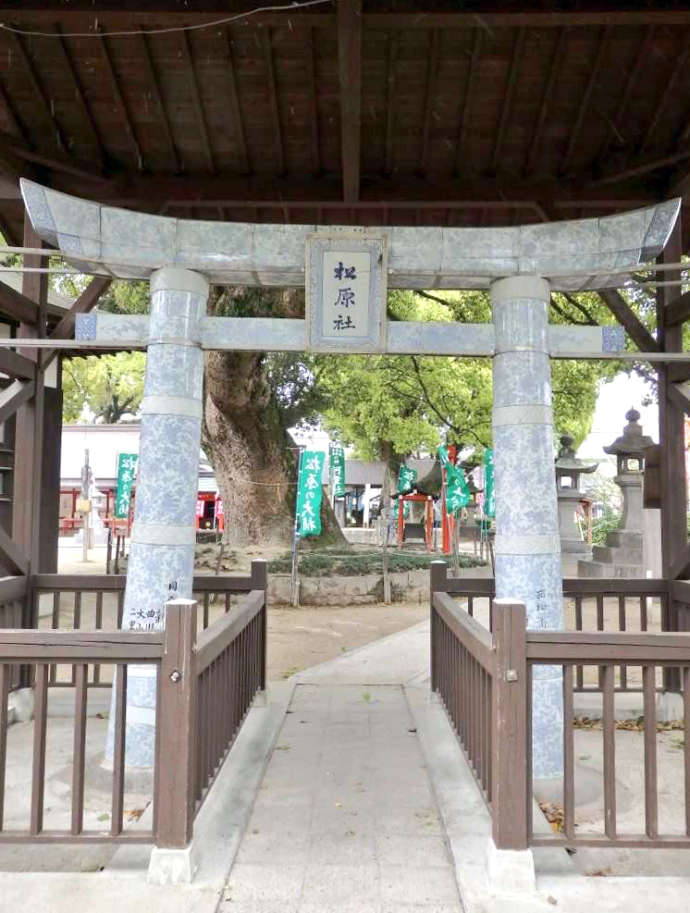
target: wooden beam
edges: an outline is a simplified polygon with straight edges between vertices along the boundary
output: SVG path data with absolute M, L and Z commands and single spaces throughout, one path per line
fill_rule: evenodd
M 602 174 L 587 183 L 588 188 L 619 183 L 682 162 L 690 158 L 690 149 L 685 149 L 668 155 L 649 158 L 644 159 L 638 162 L 632 162 L 624 168 L 618 168 L 611 172 Z M 682 193 L 669 193 L 661 196 L 682 196 Z
M 227 51 L 227 60 L 226 64 L 227 82 L 230 99 L 230 108 L 237 136 L 240 158 L 240 170 L 245 174 L 249 173 L 251 169 L 244 124 L 239 98 L 236 73 L 232 43 L 232 36 L 230 32 L 226 32 L 225 44 Z
M 95 181 L 107 183 L 107 179 L 101 171 L 92 168 L 87 164 L 78 161 L 72 157 L 68 159 L 57 153 L 50 155 L 23 144 L 9 134 L 0 133 L 0 149 L 20 159 L 49 169 L 53 171 L 70 175 L 81 180 Z M 26 165 L 18 168 L 18 173 L 22 176 L 27 176 Z
M 29 572 L 29 562 L 26 556 L 18 545 L 12 541 L 2 526 L 0 526 L 0 556 L 10 567 L 12 571 L 22 575 L 27 575 Z
M 163 135 L 167 144 L 172 165 L 177 173 L 182 170 L 181 158 L 174 140 L 169 118 L 162 94 L 160 82 L 153 59 L 148 36 L 142 33 L 139 37 L 141 52 L 151 93 L 158 109 Z
M 72 87 L 73 94 L 77 101 L 81 111 L 82 117 L 88 128 L 92 142 L 96 147 L 102 168 L 106 167 L 107 157 L 101 136 L 86 98 L 85 91 L 69 47 L 66 41 L 63 37 L 60 25 L 56 23 L 53 29 L 58 37 L 54 43 L 63 62 L 64 69 L 68 72 Z
M 687 579 L 690 575 L 690 546 L 686 544 L 679 555 L 673 563 L 669 572 L 669 580 L 682 580 Z
M 611 32 L 611 24 L 603 27 L 600 32 L 599 40 L 594 60 L 591 66 L 590 73 L 585 90 L 582 96 L 576 117 L 561 164 L 560 170 L 562 174 L 567 173 L 590 103 L 599 75 L 599 71 L 604 60 L 608 49 L 608 42 Z
M 314 40 L 313 29 L 308 29 L 308 37 L 306 49 L 306 80 L 309 108 L 311 149 L 313 174 L 318 175 L 321 171 L 320 138 L 316 67 L 316 49 Z
M 9 349 L 0 349 L 0 373 L 7 375 L 11 377 L 26 380 L 34 380 L 36 376 L 36 363 L 32 360 L 25 357 Z
M 181 39 L 182 55 L 185 71 L 188 75 L 187 81 L 190 87 L 192 98 L 192 102 L 200 133 L 201 141 L 209 172 L 215 173 L 216 169 L 207 121 L 200 92 L 197 74 L 188 32 L 184 31 L 180 33 Z
M 690 415 L 690 390 L 687 383 L 673 383 L 669 382 L 667 385 L 667 392 L 669 396 L 678 407 L 684 410 L 687 415 Z
M 549 72 L 542 97 L 540 108 L 525 166 L 524 173 L 529 174 L 535 171 L 545 122 L 554 91 L 557 79 L 564 57 L 566 44 L 569 32 L 564 27 L 559 33 L 550 65 Z
M 279 175 L 285 174 L 285 157 L 277 89 L 272 43 L 272 37 L 270 29 L 264 29 L 262 33 L 262 44 L 266 74 L 266 83 L 273 127 L 274 139 L 274 146 L 276 158 L 276 170 Z
M 503 103 L 495 141 L 492 162 L 492 167 L 494 172 L 499 170 L 504 137 L 510 114 L 517 77 L 518 69 L 520 64 L 525 35 L 524 28 L 520 27 L 513 46 L 506 88 L 503 99 Z
M 671 327 L 683 323 L 690 318 L 690 292 L 685 292 L 666 305 L 664 312 L 664 326 Z
M 396 107 L 396 75 L 399 40 L 399 34 L 396 30 L 388 34 L 386 82 L 387 99 L 386 106 L 386 126 L 385 159 L 384 171 L 386 175 L 392 174 L 394 166 L 394 138 Z
M 135 157 L 137 169 L 142 171 L 145 165 L 140 145 L 136 136 L 131 116 L 121 90 L 119 79 L 115 71 L 107 39 L 104 35 L 100 35 L 98 42 L 104 67 L 107 82 L 110 88 L 116 108 L 120 114 L 126 133 L 129 138 Z
M 622 297 L 617 290 L 603 290 L 598 293 L 606 305 L 641 351 L 659 351 L 659 345 Z
M 429 137 L 433 113 L 433 102 L 436 86 L 440 39 L 438 30 L 431 31 L 430 46 L 427 63 L 426 88 L 424 106 L 424 116 L 420 157 L 419 162 L 419 169 L 422 174 L 426 171 L 429 149 Z
M 37 316 L 37 305 L 29 298 L 5 283 L 0 281 L 0 313 L 14 321 L 32 324 L 36 322 Z
M 10 96 L 4 84 L 2 74 L 0 74 L 0 100 L 5 110 L 8 119 L 16 132 L 25 144 L 31 144 L 31 138 L 26 126 L 20 117 Z
M 478 73 L 482 45 L 483 33 L 480 29 L 474 32 L 471 56 L 469 61 L 468 72 L 462 103 L 456 153 L 455 172 L 456 176 L 462 175 L 466 171 L 464 159 L 465 146 L 469 129 L 470 117 L 474 93 L 474 88 Z
M 360 186 L 361 131 L 362 53 L 362 0 L 340 0 L 337 6 L 338 63 L 340 94 L 342 179 L 343 199 L 345 203 L 353 203 L 359 199 Z

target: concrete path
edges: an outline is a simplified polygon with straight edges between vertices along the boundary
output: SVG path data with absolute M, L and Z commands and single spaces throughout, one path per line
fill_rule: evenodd
M 462 908 L 438 813 L 413 720 L 402 686 L 297 684 L 227 885 L 223 910 L 232 913 L 420 913 L 460 913 Z

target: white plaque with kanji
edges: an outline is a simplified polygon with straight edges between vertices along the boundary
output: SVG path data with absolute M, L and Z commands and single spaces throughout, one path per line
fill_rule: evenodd
M 354 231 L 350 232 L 317 234 L 308 237 L 306 253 L 306 288 L 308 345 L 309 351 L 324 352 L 377 353 L 385 351 L 386 311 L 386 235 Z

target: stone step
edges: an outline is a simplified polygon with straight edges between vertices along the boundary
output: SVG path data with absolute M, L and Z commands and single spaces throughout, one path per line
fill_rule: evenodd
M 643 562 L 643 557 L 642 548 L 630 547 L 594 546 L 592 550 L 592 556 L 594 561 L 610 564 L 619 565 L 637 565 L 641 566 Z
M 642 533 L 615 530 L 608 533 L 606 539 L 606 545 L 612 547 L 642 548 Z
M 631 578 L 636 579 L 644 575 L 640 564 L 632 564 L 614 565 L 598 561 L 588 561 L 580 560 L 578 563 L 578 576 L 585 578 L 622 578 L 626 579 Z

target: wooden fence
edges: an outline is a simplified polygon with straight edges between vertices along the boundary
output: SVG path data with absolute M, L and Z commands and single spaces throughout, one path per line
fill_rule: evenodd
M 185 847 L 191 839 L 194 818 L 202 801 L 221 768 L 257 691 L 265 687 L 266 613 L 266 562 L 254 562 L 249 577 L 222 578 L 230 593 L 245 592 L 241 601 L 202 630 L 199 626 L 196 600 L 178 600 L 167 603 L 164 632 L 125 632 L 113 630 L 0 629 L 0 842 L 117 842 L 154 843 L 166 847 Z M 152 829 L 126 828 L 124 818 L 128 667 L 131 663 L 156 667 L 158 684 Z M 106 665 L 114 668 L 114 737 L 110 811 L 108 829 L 84 829 L 87 705 L 89 689 L 104 685 L 88 671 Z M 70 825 L 62 829 L 44 829 L 48 703 L 51 669 L 69 666 L 74 694 L 74 721 Z M 6 768 L 8 753 L 7 705 L 13 667 L 30 668 L 35 698 L 30 793 L 26 798 L 29 824 L 23 829 L 7 829 L 4 824 Z M 214 593 L 220 578 L 200 584 L 205 593 Z M 96 592 L 103 591 L 103 580 L 98 578 Z
M 520 849 L 532 846 L 690 847 L 690 740 L 682 739 L 684 777 L 679 789 L 684 795 L 685 818 L 683 832 L 659 826 L 656 695 L 660 672 L 673 673 L 683 696 L 683 725 L 686 733 L 690 724 L 690 634 L 685 631 L 527 631 L 524 605 L 485 593 L 492 601 L 492 632 L 480 625 L 454 596 L 477 595 L 479 582 L 448 578 L 444 562 L 431 564 L 431 651 L 432 689 L 439 693 L 491 814 L 494 841 L 499 848 Z M 564 774 L 562 802 L 563 831 L 546 834 L 533 828 L 531 767 L 532 671 L 534 666 L 558 665 L 563 680 L 563 740 Z M 578 690 L 578 669 L 596 669 L 593 688 L 602 692 L 603 804 L 604 823 L 600 833 L 578 829 L 575 818 L 576 797 L 574 692 Z M 616 809 L 616 691 L 623 690 L 615 682 L 631 681 L 630 669 L 640 668 L 643 702 L 642 742 L 644 806 L 644 826 L 641 833 L 619 827 Z M 612 594 L 640 601 L 654 595 L 662 598 L 662 624 L 669 590 L 657 581 L 619 581 L 620 590 L 602 588 L 605 596 Z M 690 585 L 671 584 L 670 597 L 676 605 L 665 610 L 667 622 L 675 614 L 683 625 L 683 606 L 690 608 Z M 594 586 L 602 581 L 565 581 L 566 592 L 583 597 L 595 594 L 595 612 L 602 603 Z

